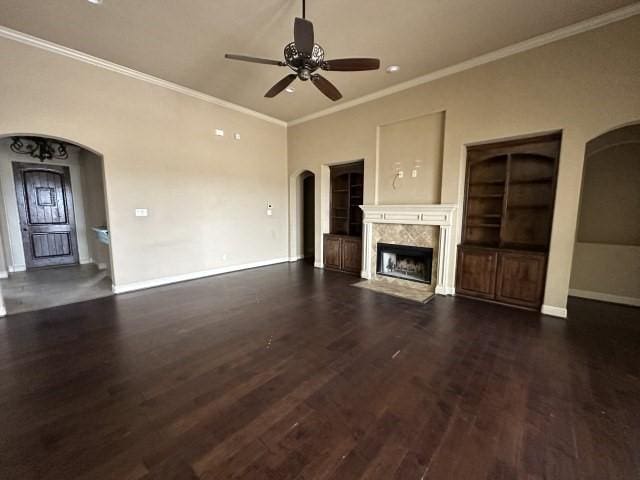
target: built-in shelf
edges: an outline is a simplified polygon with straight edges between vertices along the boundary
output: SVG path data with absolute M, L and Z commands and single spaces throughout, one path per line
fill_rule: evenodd
M 551 205 L 516 205 L 510 204 L 508 209 L 547 209 L 551 207 Z
M 468 148 L 465 207 L 462 239 L 458 252 L 456 294 L 465 295 L 530 308 L 539 308 L 542 302 L 546 269 L 546 254 L 549 245 L 560 139 L 559 134 L 547 136 L 488 144 Z
M 475 194 L 469 195 L 469 198 L 501 198 L 505 195 L 502 193 L 493 193 L 491 194 Z
M 331 167 L 331 184 L 330 188 L 331 192 L 330 229 L 330 234 L 343 235 L 361 236 L 362 232 L 362 211 L 358 208 L 362 201 L 363 171 L 363 162 L 356 162 L 352 164 L 345 164 Z
M 509 184 L 512 185 L 516 185 L 539 184 L 548 184 L 553 182 L 553 177 L 542 177 L 540 178 L 529 179 L 517 180 L 510 180 Z
M 500 228 L 500 224 L 480 223 L 467 223 L 467 228 L 473 227 L 473 228 L 477 227 L 486 228 Z
M 505 179 L 500 179 L 502 180 L 484 180 L 474 181 L 469 183 L 470 186 L 483 185 L 501 185 L 505 183 Z

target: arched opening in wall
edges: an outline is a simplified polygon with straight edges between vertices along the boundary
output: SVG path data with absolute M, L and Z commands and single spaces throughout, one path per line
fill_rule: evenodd
M 41 309 L 111 295 L 111 255 L 104 183 L 103 157 L 89 148 L 67 140 L 31 134 L 0 135 L 0 265 L 1 287 L 7 314 Z
M 306 261 L 313 264 L 315 259 L 315 175 L 309 171 L 304 171 L 299 175 L 300 193 L 300 203 L 298 225 L 299 223 L 299 234 L 301 250 L 300 256 Z
M 603 134 L 587 143 L 586 148 L 578 221 L 570 284 L 570 296 L 630 305 L 640 306 L 640 123 L 621 127 Z

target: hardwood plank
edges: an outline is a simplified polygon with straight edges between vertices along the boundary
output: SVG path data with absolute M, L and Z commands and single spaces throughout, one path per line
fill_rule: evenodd
M 301 262 L 261 268 L 0 319 L 0 478 L 14 479 L 273 479 L 317 480 L 338 479 L 570 479 L 638 478 L 640 474 L 640 327 L 638 309 L 571 299 L 567 321 L 462 298 L 438 297 L 426 305 L 350 287 L 355 280 L 349 275 L 315 269 Z

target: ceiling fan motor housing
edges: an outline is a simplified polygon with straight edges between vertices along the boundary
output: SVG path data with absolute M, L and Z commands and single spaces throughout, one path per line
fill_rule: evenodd
M 315 43 L 310 56 L 306 55 L 298 50 L 298 49 L 293 41 L 284 47 L 284 56 L 286 64 L 294 71 L 296 72 L 301 80 L 305 81 L 311 79 L 311 74 L 319 68 L 324 62 L 324 49 L 319 45 Z

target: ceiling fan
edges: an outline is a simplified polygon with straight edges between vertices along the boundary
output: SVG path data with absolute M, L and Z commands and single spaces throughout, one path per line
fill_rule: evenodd
M 314 73 L 319 69 L 329 71 L 356 71 L 377 70 L 380 66 L 380 60 L 375 58 L 348 58 L 329 60 L 324 60 L 324 51 L 322 47 L 314 42 L 314 35 L 313 24 L 306 17 L 305 0 L 303 0 L 302 18 L 296 17 L 294 25 L 294 41 L 284 46 L 284 61 L 266 59 L 242 55 L 230 54 L 225 54 L 225 58 L 235 60 L 278 66 L 287 66 L 295 72 L 287 75 L 266 92 L 265 97 L 271 98 L 276 96 L 286 88 L 297 78 L 303 81 L 309 80 L 325 95 L 335 102 L 343 97 L 336 87 L 328 80 L 318 73 Z

